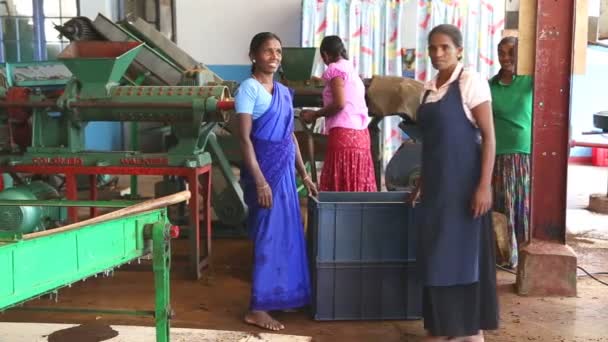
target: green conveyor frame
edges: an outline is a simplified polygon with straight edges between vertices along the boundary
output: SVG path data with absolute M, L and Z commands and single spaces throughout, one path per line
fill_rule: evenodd
M 22 235 L 18 233 L 0 230 L 0 312 L 46 294 L 52 294 L 62 288 L 95 275 L 108 272 L 122 265 L 152 253 L 155 291 L 155 309 L 148 311 L 122 310 L 107 310 L 44 308 L 45 310 L 56 311 L 97 312 L 138 315 L 146 315 L 154 317 L 156 322 L 156 342 L 168 342 L 171 312 L 170 301 L 170 226 L 166 211 L 166 206 L 188 200 L 190 192 L 181 192 L 172 195 L 136 204 L 107 214 L 66 226 L 41 232 Z M 78 207 L 91 205 L 77 201 L 61 201 L 62 205 Z M 112 207 L 111 201 L 105 203 L 100 201 L 100 206 Z M 12 205 L 7 201 L 1 201 L 0 206 Z

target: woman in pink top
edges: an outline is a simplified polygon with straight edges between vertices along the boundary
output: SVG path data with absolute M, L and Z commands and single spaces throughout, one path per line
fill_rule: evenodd
M 316 111 L 303 111 L 301 115 L 305 122 L 314 122 L 317 117 L 325 117 L 325 131 L 328 135 L 328 144 L 320 181 L 320 191 L 369 192 L 376 191 L 374 168 L 371 155 L 370 137 L 367 127 L 369 122 L 367 106 L 365 100 L 365 88 L 352 63 L 348 59 L 347 53 L 343 43 L 338 36 L 328 36 L 323 39 L 320 48 L 320 52 L 324 63 L 328 66 L 322 77 L 326 83 L 323 93 L 324 108 Z

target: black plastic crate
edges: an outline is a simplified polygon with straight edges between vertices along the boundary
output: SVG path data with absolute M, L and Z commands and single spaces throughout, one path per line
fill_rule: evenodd
M 310 262 L 313 285 L 313 301 L 314 319 L 320 320 L 418 319 L 421 315 L 421 304 L 422 290 L 415 270 L 416 244 L 416 231 L 414 223 L 416 211 L 404 203 L 408 193 L 403 192 L 351 193 L 321 192 L 318 197 L 309 199 L 308 237 Z

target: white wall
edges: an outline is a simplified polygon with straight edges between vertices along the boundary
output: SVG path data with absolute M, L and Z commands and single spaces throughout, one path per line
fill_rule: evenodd
M 97 17 L 98 13 L 100 13 L 109 18 L 115 21 L 117 7 L 116 0 L 80 0 L 80 15 L 88 17 L 93 20 Z
M 301 47 L 301 0 L 177 0 L 176 5 L 176 22 L 177 44 L 194 58 L 206 64 L 218 64 L 222 65 L 239 64 L 249 64 L 248 49 L 251 38 L 258 32 L 269 31 L 276 33 L 281 39 L 285 47 Z

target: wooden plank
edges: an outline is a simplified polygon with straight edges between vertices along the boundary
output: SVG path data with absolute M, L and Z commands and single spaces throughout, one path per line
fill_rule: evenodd
M 600 6 L 599 21 L 599 40 L 608 39 L 608 0 L 601 0 Z
M 517 74 L 522 75 L 530 75 L 534 74 L 536 36 L 537 0 L 528 0 L 526 1 L 521 1 L 519 11 L 519 36 L 518 51 Z
M 84 227 L 88 225 L 96 224 L 111 220 L 116 219 L 149 211 L 156 209 L 166 207 L 178 203 L 186 201 L 190 198 L 190 191 L 182 191 L 180 192 L 163 197 L 146 201 L 96 217 L 68 225 L 59 228 L 28 234 L 23 236 L 24 240 L 28 240 L 41 237 L 55 234 L 67 231 Z
M 573 59 L 573 74 L 585 74 L 587 61 L 587 50 L 589 26 L 593 20 L 589 15 L 589 0 L 576 0 L 574 24 L 574 36 Z M 597 18 L 595 18 L 595 22 L 597 23 Z M 597 27 L 595 29 L 597 32 Z

